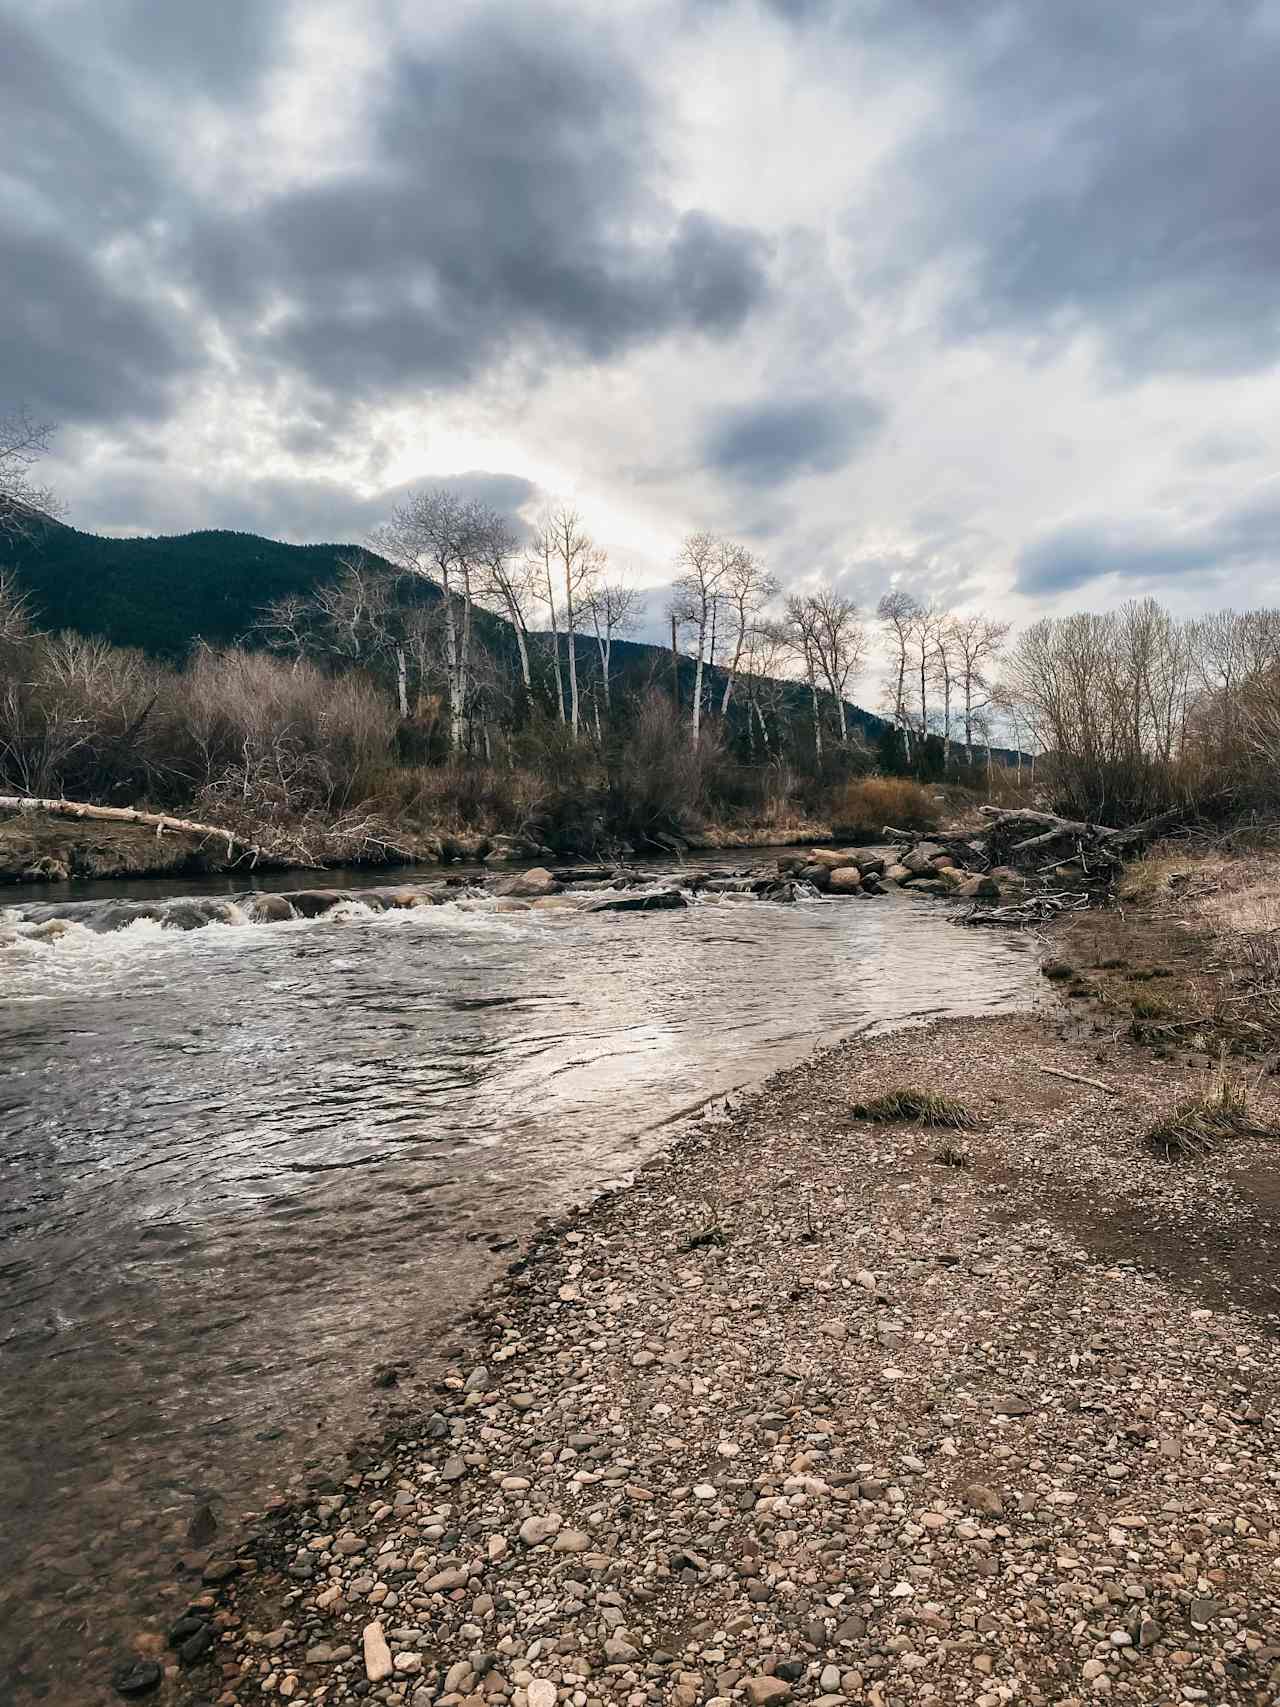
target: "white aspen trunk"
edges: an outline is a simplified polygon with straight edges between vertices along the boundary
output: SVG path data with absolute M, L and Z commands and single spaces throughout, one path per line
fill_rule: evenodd
M 713 598 L 711 606 L 710 645 L 708 656 L 708 661 L 710 669 L 714 668 L 718 611 L 718 605 Z M 707 709 L 710 714 L 713 691 L 713 680 L 708 672 L 707 691 Z
M 949 671 L 945 671 L 944 676 L 944 764 L 949 764 L 951 753 L 951 680 Z
M 809 684 L 811 692 L 815 739 L 815 750 L 817 761 L 820 768 L 823 758 L 823 746 L 819 699 L 815 676 L 810 664 L 809 671 Z
M 397 692 L 399 715 L 402 720 L 407 720 L 409 713 L 407 693 L 407 662 L 404 647 L 396 645 L 395 650 L 397 681 Z
M 692 739 L 695 746 L 699 745 L 704 673 L 704 657 L 707 634 L 708 604 L 705 593 L 702 598 L 698 630 L 698 640 L 692 715 Z
M 471 681 L 471 659 L 474 609 L 471 594 L 469 565 L 463 565 L 463 622 L 459 655 L 459 698 L 460 738 L 469 732 L 469 705 Z
M 571 577 L 571 564 L 566 560 L 565 570 L 566 624 L 570 687 L 570 720 L 573 739 L 577 741 L 579 734 L 580 720 L 579 689 L 577 675 L 575 621 Z
M 721 701 L 720 714 L 722 718 L 726 716 L 732 691 L 740 664 L 742 652 L 745 644 L 746 626 L 745 618 L 741 618 L 733 658 L 730 665 Z
M 835 695 L 838 707 L 840 740 L 842 745 L 847 745 L 848 741 L 847 716 L 846 704 L 842 692 Z
M 515 630 L 523 685 L 527 693 L 531 693 L 531 678 L 526 630 L 522 615 L 512 602 L 509 606 L 513 626 Z
M 767 725 L 757 701 L 754 708 L 765 750 L 769 753 L 771 746 Z
M 563 724 L 566 719 L 559 633 L 556 614 L 554 588 L 551 566 L 549 560 L 545 564 L 548 596 L 548 603 L 553 641 L 553 657 L 556 694 L 556 708 L 558 721 Z
M 450 748 L 455 755 L 461 752 L 463 730 L 459 667 L 459 641 L 453 591 L 447 566 L 442 565 L 441 572 L 444 602 L 446 641 L 446 661 L 449 696 Z

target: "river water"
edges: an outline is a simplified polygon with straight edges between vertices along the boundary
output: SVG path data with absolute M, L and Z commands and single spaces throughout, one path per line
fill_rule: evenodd
M 221 922 L 184 930 L 110 906 L 177 892 L 173 881 L 41 904 L 0 895 L 0 1700 L 106 1701 L 111 1658 L 139 1628 L 163 1628 L 192 1590 L 175 1585 L 194 1507 L 209 1499 L 226 1532 L 309 1459 L 329 1459 L 370 1417 L 373 1371 L 392 1362 L 426 1374 L 443 1335 L 534 1224 L 624 1177 L 664 1143 L 664 1125 L 693 1105 L 758 1078 L 834 1038 L 947 1014 L 1002 1012 L 1031 1003 L 1035 963 L 1019 937 L 954 927 L 944 905 L 907 897 L 778 905 L 739 896 L 708 898 L 682 911 L 600 915 L 571 908 L 508 913 L 479 898 L 408 911 L 373 912 L 356 899 L 317 919 L 246 924 L 244 907 L 203 903 Z

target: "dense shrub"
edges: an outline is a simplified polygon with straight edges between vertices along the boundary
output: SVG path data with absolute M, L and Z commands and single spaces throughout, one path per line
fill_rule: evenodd
M 887 777 L 868 777 L 848 784 L 832 795 L 829 814 L 839 837 L 876 837 L 885 826 L 914 830 L 925 830 L 935 826 L 939 817 L 939 806 L 934 791 L 907 779 Z

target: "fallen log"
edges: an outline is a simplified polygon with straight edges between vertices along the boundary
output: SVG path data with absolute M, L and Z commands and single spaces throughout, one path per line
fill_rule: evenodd
M 245 857 L 257 858 L 261 851 L 259 847 L 243 840 L 225 828 L 130 808 L 101 806 L 56 799 L 0 796 L 0 813 L 31 815 L 40 812 L 71 819 L 135 824 L 155 830 L 158 837 L 169 831 L 225 841 L 229 858 Z

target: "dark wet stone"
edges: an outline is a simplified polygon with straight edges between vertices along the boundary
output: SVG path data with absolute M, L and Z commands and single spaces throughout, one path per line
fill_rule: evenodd
M 207 1620 L 200 1616 L 188 1614 L 178 1620 L 169 1632 L 168 1643 L 171 1648 L 180 1648 L 183 1643 L 206 1626 Z
M 338 890 L 317 890 L 292 891 L 289 898 L 296 913 L 305 918 L 316 917 L 329 911 L 350 898 L 346 892 Z
M 213 1647 L 215 1640 L 215 1632 L 212 1625 L 204 1624 L 178 1647 L 179 1658 L 184 1665 L 192 1665 L 201 1658 Z
M 602 899 L 594 903 L 588 910 L 592 912 L 626 912 L 680 909 L 688 906 L 688 900 L 677 890 L 663 890 L 651 893 L 625 896 L 612 899 Z
M 163 1675 L 161 1666 L 155 1661 L 141 1659 L 125 1661 L 113 1670 L 111 1680 L 112 1686 L 116 1693 L 126 1699 L 138 1698 L 154 1690 L 160 1683 Z
M 188 1544 L 195 1548 L 207 1547 L 213 1540 L 217 1532 L 217 1522 L 211 1507 L 207 1502 L 198 1506 L 188 1526 L 187 1537 Z

